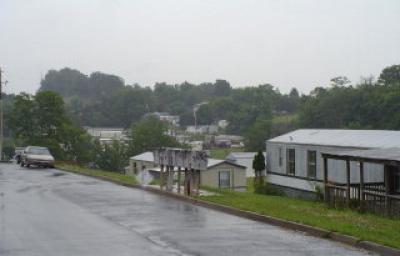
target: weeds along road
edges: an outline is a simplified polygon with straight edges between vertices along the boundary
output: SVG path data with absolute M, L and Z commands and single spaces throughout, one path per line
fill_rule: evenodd
M 14 164 L 0 164 L 0 255 L 97 255 L 139 255 L 285 255 L 366 255 L 367 252 L 326 240 L 313 237 L 215 211 L 137 189 L 129 188 L 87 177 L 69 173 L 54 169 L 24 168 Z

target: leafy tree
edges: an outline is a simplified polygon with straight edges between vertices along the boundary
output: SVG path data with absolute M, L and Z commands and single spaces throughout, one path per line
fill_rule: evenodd
M 216 80 L 215 84 L 215 88 L 214 95 L 217 96 L 228 96 L 230 94 L 231 90 L 230 84 L 225 80 Z
M 127 149 L 127 145 L 121 142 L 114 140 L 111 144 L 107 144 L 102 147 L 98 142 L 95 146 L 95 151 L 96 153 L 95 158 L 95 162 L 98 166 L 101 169 L 110 171 L 123 172 L 124 168 L 127 164 L 128 160 Z
M 263 178 L 262 177 L 262 173 L 265 169 L 265 158 L 263 154 L 262 150 L 259 150 L 255 156 L 252 163 L 252 166 L 255 172 L 255 176 L 254 183 L 256 189 L 256 191 L 258 187 L 263 186 L 264 182 Z
M 256 150 L 265 146 L 265 141 L 270 138 L 271 134 L 271 122 L 270 120 L 258 119 L 252 124 L 250 126 L 247 131 L 245 135 L 245 145 L 246 151 L 252 151 Z
M 35 137 L 36 130 L 35 129 L 34 102 L 30 94 L 22 93 L 16 96 L 14 102 L 14 106 L 9 119 L 13 132 L 13 136 L 14 136 L 18 144 L 22 145 L 25 143 L 29 142 L 30 139 Z
M 392 65 L 394 66 L 387 67 L 382 71 L 379 77 L 379 82 L 385 85 L 393 85 L 395 84 L 400 85 L 400 65 Z
M 49 91 L 42 91 L 37 93 L 34 99 L 34 105 L 33 114 L 34 118 L 35 130 L 39 133 L 38 136 L 43 136 L 48 138 L 57 139 L 60 131 L 62 128 L 63 123 L 67 122 L 66 113 L 64 107 L 64 103 L 61 97 L 57 93 Z
M 135 155 L 149 150 L 153 150 L 160 147 L 178 147 L 179 143 L 171 136 L 167 135 L 168 129 L 167 124 L 157 119 L 157 117 L 151 115 L 146 118 L 140 122 L 134 125 L 131 129 L 131 135 L 130 133 L 131 141 L 129 147 L 129 151 L 130 155 Z
M 15 97 L 14 106 L 11 115 L 11 126 L 13 130 L 13 135 L 18 145 L 34 145 L 47 146 L 57 159 L 62 159 L 78 161 L 88 160 L 84 152 L 90 147 L 82 148 L 83 143 L 90 143 L 89 137 L 82 129 L 75 127 L 66 115 L 62 98 L 57 93 L 49 91 L 40 91 L 33 97 L 27 94 L 23 93 Z
M 345 76 L 337 76 L 339 77 L 335 77 L 330 80 L 331 81 L 331 85 L 334 86 L 344 86 L 349 84 L 352 82 Z

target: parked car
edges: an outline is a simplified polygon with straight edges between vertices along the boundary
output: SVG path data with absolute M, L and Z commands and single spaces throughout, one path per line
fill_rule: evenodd
M 49 167 L 54 168 L 54 163 L 55 159 L 54 158 L 46 147 L 33 146 L 30 146 L 26 147 L 21 156 L 21 161 L 20 165 L 30 167 L 30 165 L 33 165 L 41 167 Z

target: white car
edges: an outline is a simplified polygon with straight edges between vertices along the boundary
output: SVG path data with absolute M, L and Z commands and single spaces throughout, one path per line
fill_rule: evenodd
M 26 147 L 21 156 L 21 161 L 20 165 L 30 167 L 30 165 L 33 165 L 41 167 L 49 167 L 54 168 L 54 164 L 55 160 L 54 158 L 46 147 L 33 146 L 30 146 Z

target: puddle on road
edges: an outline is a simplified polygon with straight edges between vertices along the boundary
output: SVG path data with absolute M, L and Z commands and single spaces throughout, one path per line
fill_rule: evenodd
M 55 173 L 54 173 L 48 176 L 51 177 L 57 177 L 67 175 L 65 173 L 57 172 Z
M 82 181 L 78 182 L 79 184 L 90 185 L 95 185 L 99 183 L 100 182 L 94 181 Z
M 31 186 L 27 186 L 23 188 L 16 190 L 16 191 L 20 193 L 27 192 L 33 189 L 38 189 L 43 187 L 39 185 L 33 185 Z

